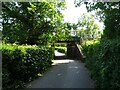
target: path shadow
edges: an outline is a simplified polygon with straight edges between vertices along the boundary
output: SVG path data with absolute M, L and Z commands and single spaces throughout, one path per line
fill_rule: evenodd
M 67 59 L 69 58 L 65 55 L 63 56 L 54 56 L 54 60 L 62 60 Z

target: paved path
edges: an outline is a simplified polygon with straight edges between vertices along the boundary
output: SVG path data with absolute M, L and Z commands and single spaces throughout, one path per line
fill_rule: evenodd
M 54 65 L 50 70 L 43 75 L 43 77 L 41 77 L 38 79 L 34 81 L 30 84 L 28 88 L 94 88 L 94 85 L 92 80 L 90 79 L 89 74 L 87 70 L 84 66 L 84 64 L 79 61 L 72 60 L 68 59 L 62 59 L 58 60 L 54 60 L 53 66 Z M 55 54 L 57 53 L 58 56 L 65 55 L 63 54 L 59 55 L 61 54 L 57 52 Z

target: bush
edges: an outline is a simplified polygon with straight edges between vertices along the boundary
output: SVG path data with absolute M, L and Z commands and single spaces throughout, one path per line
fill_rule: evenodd
M 82 49 L 84 53 L 86 56 L 85 62 L 87 67 L 90 69 L 91 73 L 91 77 L 94 79 L 96 83 L 96 87 L 103 88 L 120 88 L 120 64 L 119 66 L 120 62 L 120 43 L 117 42 L 120 42 L 120 39 L 118 40 L 107 41 L 103 40 L 99 43 L 101 44 L 98 43 L 86 46 L 82 46 Z
M 55 47 L 55 48 L 58 52 L 65 53 L 67 52 L 67 48 L 65 47 Z
M 38 77 L 38 74 L 42 74 L 44 72 L 51 66 L 52 62 L 52 53 L 53 53 L 51 48 L 45 47 L 39 47 L 35 45 L 31 46 L 21 46 L 8 44 L 6 45 L 2 45 L 2 56 L 3 54 L 2 63 L 2 69 L 3 67 L 2 73 L 3 71 L 2 77 L 3 89 L 12 88 L 24 88 L 27 83 Z

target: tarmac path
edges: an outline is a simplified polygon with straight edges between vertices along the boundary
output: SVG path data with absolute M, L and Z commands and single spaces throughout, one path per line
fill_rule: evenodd
M 94 84 L 91 78 L 90 77 L 88 70 L 85 68 L 84 63 L 80 62 L 82 61 L 73 60 L 65 58 L 65 57 L 65 55 L 56 51 L 55 52 L 55 56 L 60 57 L 64 57 L 64 58 L 57 58 L 57 60 L 54 60 L 53 67 L 51 68 L 41 77 L 29 84 L 27 88 L 94 88 Z

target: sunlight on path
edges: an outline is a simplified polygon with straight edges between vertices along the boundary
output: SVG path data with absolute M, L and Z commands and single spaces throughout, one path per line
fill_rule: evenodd
M 55 52 L 55 56 L 65 56 L 65 54 L 63 53 L 61 53 L 55 50 L 54 54 Z
M 66 59 L 58 60 L 60 59 L 56 60 L 51 61 L 54 63 L 51 65 L 54 65 L 66 63 L 74 62 L 74 60 Z M 55 56 L 67 56 L 63 53 L 61 53 L 55 50 L 54 54 L 55 52 Z
M 51 65 L 63 64 L 73 62 L 75 61 L 73 60 L 65 59 L 67 60 L 55 60 L 51 61 L 54 63 Z

